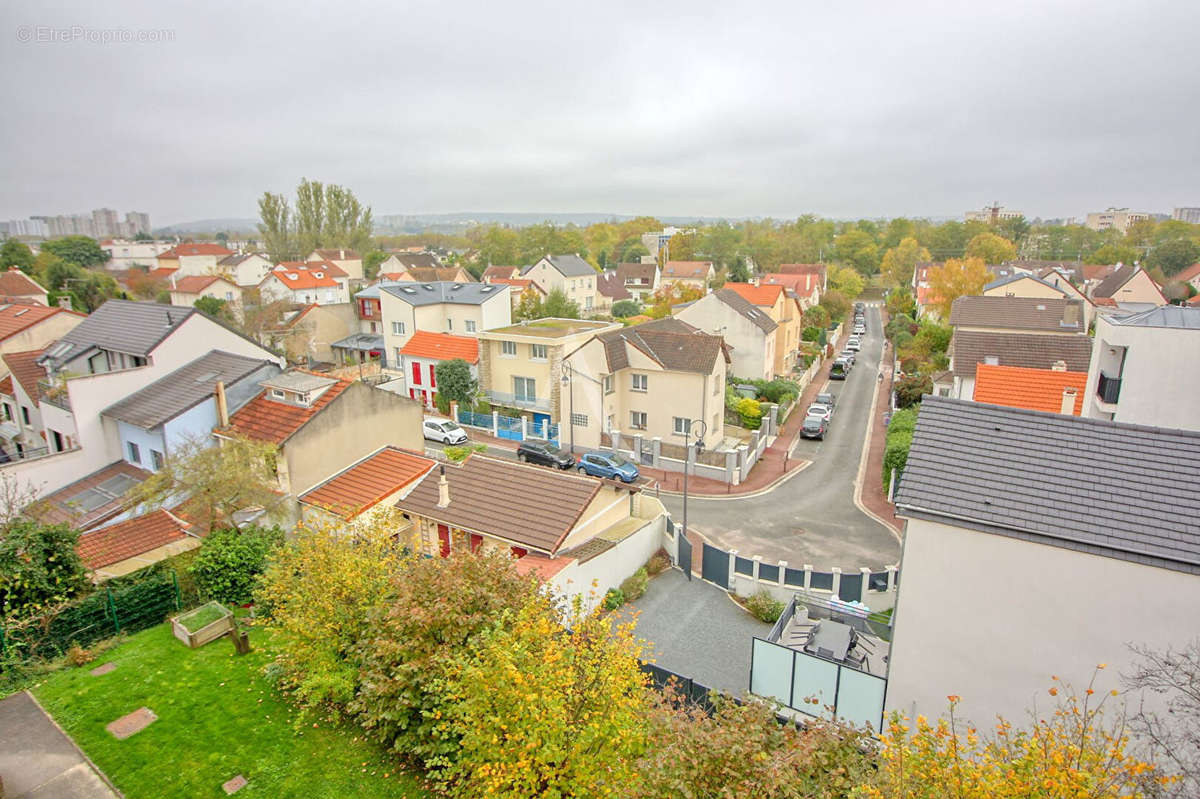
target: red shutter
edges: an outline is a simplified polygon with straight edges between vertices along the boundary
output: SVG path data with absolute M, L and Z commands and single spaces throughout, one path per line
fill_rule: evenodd
M 444 558 L 449 556 L 451 548 L 451 544 L 449 528 L 445 525 L 439 523 L 438 528 L 439 552 L 440 556 Z
M 483 540 L 481 535 L 471 534 L 470 539 L 470 548 L 473 553 L 478 552 Z
M 421 385 L 421 375 L 420 366 L 419 362 L 415 361 L 412 363 L 413 383 L 415 385 Z
M 431 363 L 429 366 L 429 385 L 436 388 L 435 365 Z
M 519 547 L 514 546 L 510 548 L 511 552 L 515 557 L 519 559 L 524 557 L 528 554 L 526 549 Z

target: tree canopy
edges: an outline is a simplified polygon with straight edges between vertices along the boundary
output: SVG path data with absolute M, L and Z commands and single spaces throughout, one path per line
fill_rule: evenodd
M 948 318 L 953 301 L 959 297 L 982 294 L 983 287 L 992 279 L 983 259 L 977 258 L 951 259 L 929 270 L 930 293 L 935 299 L 935 305 L 942 318 Z
M 316 248 L 349 248 L 364 252 L 370 249 L 373 226 L 372 208 L 363 206 L 351 190 L 335 184 L 327 184 L 302 178 L 296 190 L 296 200 L 294 208 L 284 195 L 265 192 L 259 200 L 260 219 L 258 229 L 269 257 L 276 262 L 302 258 Z

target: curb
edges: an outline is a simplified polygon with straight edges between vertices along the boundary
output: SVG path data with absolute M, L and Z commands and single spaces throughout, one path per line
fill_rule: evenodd
M 715 495 L 699 494 L 689 491 L 688 496 L 689 500 L 721 501 L 738 500 L 760 496 L 771 492 L 810 466 L 813 461 L 804 461 L 800 465 L 790 470 L 762 488 L 746 493 L 732 493 Z M 658 494 L 675 497 L 682 497 L 684 493 L 659 489 Z
M 853 496 L 856 507 L 862 512 L 882 525 L 895 537 L 898 543 L 903 543 L 901 532 L 890 523 L 869 509 L 862 500 L 862 495 L 864 484 L 863 480 L 869 458 L 871 442 L 873 435 L 877 409 L 880 393 L 879 386 L 875 387 L 873 394 L 868 425 L 858 471 L 855 481 L 855 488 Z

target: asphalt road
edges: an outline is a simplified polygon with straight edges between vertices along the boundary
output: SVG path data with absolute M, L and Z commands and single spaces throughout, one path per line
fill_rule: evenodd
M 765 562 L 783 560 L 796 569 L 807 563 L 822 570 L 837 566 L 849 571 L 864 566 L 878 568 L 898 562 L 901 546 L 892 531 L 861 511 L 854 502 L 855 484 L 866 437 L 872 400 L 876 387 L 884 339 L 878 307 L 868 306 L 866 316 L 867 332 L 855 366 L 846 381 L 830 381 L 828 390 L 837 396 L 837 405 L 825 441 L 798 440 L 791 454 L 813 462 L 767 495 L 737 499 L 689 498 L 689 525 L 719 545 L 737 549 L 743 557 L 762 556 Z M 683 498 L 663 495 L 662 500 L 677 521 L 682 519 Z M 879 479 L 877 475 L 867 473 L 863 480 Z

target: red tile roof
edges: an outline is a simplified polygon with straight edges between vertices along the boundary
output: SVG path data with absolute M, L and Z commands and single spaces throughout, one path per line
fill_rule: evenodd
M 1188 267 L 1187 267 L 1170 279 L 1168 282 L 1188 282 L 1200 275 L 1200 261 Z
M 224 279 L 218 276 L 208 275 L 191 275 L 182 277 L 176 279 L 174 285 L 170 290 L 184 293 L 199 293 L 217 281 Z
M 524 576 L 532 573 L 544 580 L 551 578 L 567 566 L 575 562 L 576 558 L 568 557 L 548 557 L 535 553 L 530 553 L 521 557 L 516 561 L 515 568 L 519 575 Z
M 287 266 L 290 268 L 313 269 L 324 272 L 333 277 L 348 277 L 348 273 L 338 265 L 328 260 L 314 260 L 303 262 L 283 262 L 279 266 Z
M 775 273 L 769 273 L 763 276 L 761 283 L 765 285 L 781 285 L 804 297 L 810 296 L 814 290 L 820 287 L 819 275 L 812 273 L 795 274 Z
M 30 398 L 36 402 L 41 398 L 41 392 L 37 382 L 47 377 L 45 369 L 35 362 L 46 350 L 35 350 L 31 351 L 4 353 L 1 357 L 10 370 L 11 374 Z
M 303 266 L 294 266 L 287 263 L 281 263 L 265 279 L 276 278 L 289 289 L 306 289 L 324 287 L 335 288 L 339 285 L 336 280 L 330 276 L 328 269 L 322 266 L 314 271 L 309 270 Z
M 1200 294 L 1197 295 L 1188 300 L 1186 304 L 1200 306 Z
M 95 570 L 145 553 L 157 548 L 189 537 L 184 531 L 190 527 L 184 522 L 161 509 L 148 514 L 123 521 L 82 534 L 78 539 L 77 550 L 87 569 Z
M 460 358 L 472 364 L 478 363 L 478 342 L 476 338 L 424 331 L 416 331 L 400 351 L 402 355 L 438 360 L 449 360 Z
M 483 282 L 490 283 L 497 282 L 497 279 L 506 279 L 511 278 L 515 275 L 520 273 L 520 268 L 516 266 L 493 265 L 486 268 L 482 275 Z
M 0 272 L 0 295 L 18 297 L 32 295 L 38 295 L 47 294 L 46 290 L 19 269 L 11 266 L 7 271 Z
M 699 279 L 706 278 L 713 264 L 707 261 L 668 261 L 664 266 L 661 274 L 664 279 Z
M 300 501 L 310 505 L 325 508 L 347 519 L 354 517 L 419 479 L 435 465 L 430 459 L 392 447 L 387 447 L 340 473 L 331 479 L 300 497 Z
M 266 389 L 231 416 L 229 426 L 218 431 L 226 435 L 240 435 L 251 439 L 278 444 L 282 444 L 325 407 L 351 385 L 350 381 L 340 380 L 326 389 L 308 408 L 270 399 Z
M 147 275 L 153 278 L 168 278 L 175 272 L 179 271 L 179 267 L 156 267 L 156 268 L 148 270 Z
M 17 300 L 0 309 L 0 340 L 6 339 L 27 329 L 59 313 L 72 313 L 62 308 L 56 307 L 48 307 L 39 303 L 26 300 Z M 85 314 L 74 314 L 80 317 Z
M 326 248 L 328 249 L 317 249 L 313 251 L 326 260 L 336 259 L 337 260 L 361 260 L 360 254 L 356 251 L 352 249 Z
M 179 244 L 156 257 L 160 259 L 172 260 L 182 256 L 216 255 L 222 257 L 234 254 L 233 251 L 220 245 L 208 243 L 190 243 L 186 244 Z
M 1073 415 L 1080 416 L 1082 412 L 1087 376 L 1087 372 L 1073 372 L 987 364 L 980 363 L 977 367 L 973 399 L 977 402 L 1056 413 L 1061 413 L 1064 389 L 1075 389 L 1075 395 Z
M 756 306 L 773 307 L 783 292 L 783 286 L 776 284 L 771 284 L 757 286 L 747 283 L 726 282 L 723 287 L 732 290 Z

